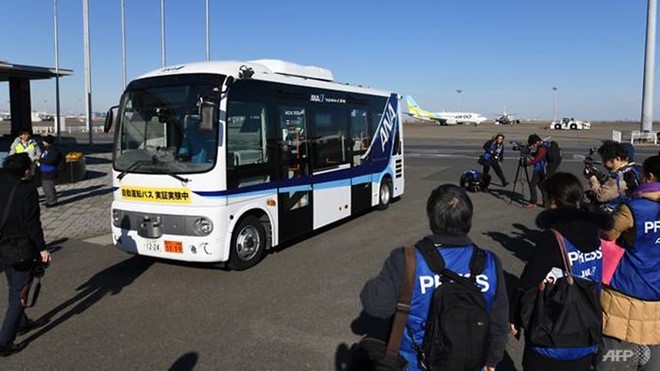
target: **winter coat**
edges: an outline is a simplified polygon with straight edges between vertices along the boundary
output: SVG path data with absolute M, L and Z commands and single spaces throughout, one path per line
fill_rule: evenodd
M 633 293 L 626 294 L 606 286 L 602 293 L 601 298 L 603 309 L 604 331 L 605 335 L 637 344 L 660 345 L 660 301 L 646 300 L 631 296 Z M 632 210 L 628 205 L 624 204 L 614 216 L 614 228 L 602 234 L 604 239 L 611 240 L 622 238 L 622 245 L 637 248 L 657 249 L 657 246 L 635 246 L 636 240 L 636 228 Z M 645 183 L 633 194 L 633 198 L 637 197 L 660 202 L 660 183 Z M 646 272 L 643 270 L 635 269 L 635 272 Z M 637 262 L 642 265 L 649 261 Z M 626 277 L 616 277 L 625 281 Z M 625 254 L 629 254 L 628 249 Z M 649 280 L 653 282 L 658 280 Z

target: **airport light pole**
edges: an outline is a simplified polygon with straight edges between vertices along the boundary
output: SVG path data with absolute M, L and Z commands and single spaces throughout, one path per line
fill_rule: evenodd
M 552 88 L 553 92 L 553 121 L 557 122 L 557 87 L 554 87 Z
M 210 32 L 209 11 L 209 0 L 205 0 L 205 17 L 206 45 L 206 60 L 209 61 L 210 59 Z
M 162 67 L 166 67 L 166 55 L 165 34 L 165 0 L 161 0 L 161 51 Z
M 642 101 L 641 132 L 650 132 L 653 128 L 653 97 L 654 77 L 655 55 L 656 18 L 657 16 L 657 0 L 648 0 L 647 17 L 646 42 L 644 70 L 643 93 Z
M 459 111 L 463 112 L 462 111 L 462 100 L 461 95 L 463 91 L 463 89 L 456 89 L 457 94 L 458 92 L 459 100 Z
M 59 42 L 58 19 L 58 0 L 53 0 L 54 18 L 54 26 L 55 48 L 55 87 L 56 93 L 56 115 L 55 119 L 57 142 L 59 145 L 60 141 L 60 136 L 61 134 L 60 129 L 61 125 L 60 120 L 61 117 L 60 112 L 60 107 L 59 66 Z
M 121 0 L 120 4 L 121 12 L 121 28 L 122 50 L 122 87 L 125 88 L 126 86 L 126 45 L 125 22 L 125 0 Z
M 92 94 L 91 89 L 92 85 L 91 80 L 91 57 L 90 48 L 89 25 L 89 0 L 83 0 L 84 46 L 85 79 L 85 89 L 86 93 L 85 97 L 86 103 L 86 124 L 88 132 L 89 146 L 91 149 L 93 145 L 92 128 Z

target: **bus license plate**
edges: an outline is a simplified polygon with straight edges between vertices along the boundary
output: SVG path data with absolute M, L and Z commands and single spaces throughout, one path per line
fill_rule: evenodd
M 165 252 L 176 253 L 183 253 L 182 242 L 178 241 L 165 241 Z
M 148 251 L 150 251 L 155 252 L 160 251 L 160 246 L 159 241 L 151 241 L 147 240 L 144 244 L 144 248 Z

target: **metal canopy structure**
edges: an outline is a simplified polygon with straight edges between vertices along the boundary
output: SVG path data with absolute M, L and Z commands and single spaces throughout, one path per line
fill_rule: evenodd
M 46 67 L 19 65 L 3 61 L 0 61 L 0 82 L 9 82 L 10 96 L 11 135 L 15 136 L 19 130 L 32 130 L 31 113 L 31 101 L 30 80 L 41 80 L 53 78 L 57 76 L 69 76 L 73 74 L 73 71 L 68 69 L 58 69 Z

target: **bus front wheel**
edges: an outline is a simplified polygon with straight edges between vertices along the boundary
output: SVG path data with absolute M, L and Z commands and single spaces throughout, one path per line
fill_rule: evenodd
M 379 203 L 377 207 L 380 210 L 384 210 L 388 208 L 390 203 L 392 199 L 392 183 L 390 178 L 387 177 L 382 180 L 380 187 L 379 194 Z
M 236 226 L 232 235 L 230 256 L 229 258 L 228 267 L 233 270 L 245 270 L 257 264 L 261 259 L 264 253 L 266 245 L 266 235 L 264 227 L 257 217 L 251 215 L 246 217 Z

